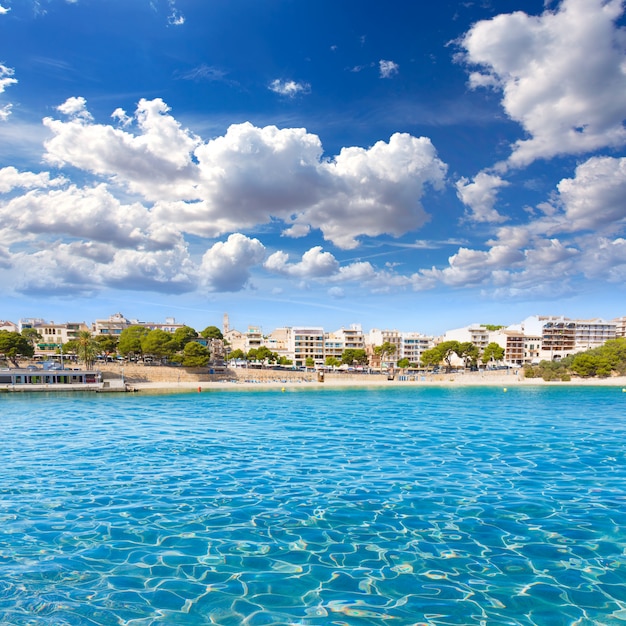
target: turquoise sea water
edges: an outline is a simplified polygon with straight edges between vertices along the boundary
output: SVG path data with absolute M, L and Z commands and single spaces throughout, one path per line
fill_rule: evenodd
M 6 394 L 0 397 L 0 623 L 15 625 L 149 625 L 176 624 L 265 625 L 626 624 L 626 394 L 615 388 L 455 388 L 391 388 L 384 389 L 207 392 L 169 395 L 90 395 Z

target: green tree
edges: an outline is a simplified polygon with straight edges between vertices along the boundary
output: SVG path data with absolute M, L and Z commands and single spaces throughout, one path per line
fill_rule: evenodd
M 591 377 L 595 376 L 602 377 L 609 377 L 617 364 L 611 357 L 610 353 L 602 349 L 602 347 L 582 353 L 575 354 L 570 366 L 571 371 L 575 374 L 582 377 Z
M 453 354 L 464 355 L 460 358 L 472 358 L 478 353 L 474 351 L 475 346 L 469 342 L 466 342 L 465 345 L 455 340 L 450 340 L 441 343 L 428 350 L 423 352 L 421 358 L 422 365 L 425 367 L 433 367 L 445 362 L 447 370 L 451 370 L 451 359 Z
M 495 342 L 490 342 L 485 348 L 481 358 L 483 365 L 491 361 L 498 362 L 502 361 L 505 353 L 505 349 L 501 346 Z
M 118 341 L 116 337 L 112 335 L 97 335 L 94 339 L 97 343 L 99 348 L 99 352 L 103 354 L 107 357 L 111 355 L 116 353 L 117 349 Z
M 325 360 L 325 365 L 329 367 L 337 367 L 342 364 L 341 363 L 342 361 L 333 356 L 327 356 Z
M 19 367 L 18 359 L 21 357 L 31 358 L 34 354 L 34 347 L 30 341 L 20 333 L 4 330 L 0 330 L 0 354 L 3 354 L 15 367 Z
M 76 347 L 76 353 L 80 361 L 82 361 L 86 369 L 92 369 L 99 350 L 99 344 L 93 337 L 89 331 L 83 330 L 78 333 L 77 337 L 73 340 Z
M 381 367 L 384 362 L 386 358 L 392 356 L 396 351 L 396 347 L 393 343 L 386 341 L 382 345 L 374 347 L 374 353 L 380 357 Z
M 272 363 L 278 360 L 278 355 L 270 350 L 267 346 L 261 346 L 256 349 L 256 360 L 258 361 Z
M 308 367 L 314 367 L 315 363 L 313 358 L 311 357 L 307 357 L 305 361 L 305 366 Z
M 564 380 L 569 376 L 568 361 L 549 361 L 543 360 L 538 365 L 532 366 L 527 365 L 524 367 L 525 377 L 530 378 L 540 377 L 547 381 L 558 380 Z
M 32 328 L 25 328 L 21 330 L 21 335 L 29 341 L 34 347 L 43 340 L 42 336 L 36 329 Z
M 426 368 L 435 367 L 441 363 L 442 359 L 441 351 L 435 346 L 422 352 L 421 357 L 421 364 Z
M 599 364 L 597 370 L 597 376 L 604 378 L 606 377 L 610 377 L 612 373 L 614 367 L 611 361 L 608 357 L 604 356 L 599 356 Z
M 232 351 L 226 356 L 227 360 L 244 360 L 246 357 L 245 353 L 240 349 L 236 349 Z
M 611 364 L 611 369 L 622 375 L 626 374 L 626 338 L 621 337 L 616 339 L 605 342 L 605 344 L 596 350 Z
M 142 343 L 142 339 L 151 331 L 143 326 L 131 326 L 124 329 L 119 336 L 118 350 L 122 356 L 140 356 L 143 354 Z
M 160 329 L 155 329 L 148 332 L 141 340 L 141 347 L 143 355 L 150 355 L 156 358 L 161 359 L 171 357 L 178 351 L 178 345 L 173 335 Z
M 61 361 L 64 355 L 71 355 L 78 356 L 78 343 L 76 339 L 72 339 L 61 345 L 55 350 L 55 354 L 61 355 Z
M 450 370 L 452 366 L 451 363 L 451 359 L 453 354 L 459 354 L 462 350 L 460 342 L 454 340 L 450 340 L 441 343 L 435 347 L 439 350 L 441 357 L 440 362 L 443 361 L 446 363 L 446 369 Z
M 592 377 L 596 375 L 599 364 L 599 358 L 595 355 L 585 352 L 583 353 L 575 354 L 571 367 L 572 372 L 581 377 Z
M 480 351 L 477 346 L 470 342 L 460 342 L 455 350 L 454 348 L 454 353 L 460 358 L 464 361 L 464 365 L 467 369 L 467 367 L 476 366 L 478 359 L 480 355 Z
M 402 369 L 407 369 L 411 364 L 409 359 L 405 357 L 401 359 L 397 362 L 397 366 Z
M 223 334 L 220 329 L 216 326 L 212 325 L 213 326 L 208 326 L 203 330 L 199 332 L 201 336 L 206 339 L 218 339 L 223 340 Z
M 208 348 L 194 341 L 190 341 L 185 344 L 183 351 L 182 365 L 185 367 L 192 367 L 196 368 L 201 367 L 206 367 L 210 359 L 210 352 Z
M 348 348 L 343 351 L 341 358 L 341 363 L 349 365 L 367 365 L 369 361 L 366 351 L 363 349 L 358 349 Z
M 183 326 L 176 329 L 173 335 L 175 341 L 177 345 L 179 350 L 182 350 L 186 344 L 198 337 L 196 330 L 188 326 Z
M 605 377 L 611 376 L 614 371 L 622 375 L 626 374 L 626 338 L 621 337 L 616 339 L 607 341 L 603 345 L 593 349 L 564 358 L 561 362 L 562 366 L 567 366 L 575 374 L 579 376 L 586 377 L 594 376 Z M 543 361 L 538 367 L 543 366 Z

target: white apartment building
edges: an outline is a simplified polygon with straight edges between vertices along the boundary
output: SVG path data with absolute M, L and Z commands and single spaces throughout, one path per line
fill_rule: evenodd
M 325 359 L 332 357 L 340 361 L 344 351 L 344 344 L 342 338 L 334 336 L 334 333 L 326 333 L 324 341 L 324 351 Z
M 23 318 L 18 321 L 18 332 L 20 332 L 24 329 L 29 328 L 33 328 L 37 326 L 41 326 L 46 324 L 45 320 L 41 318 Z
M 264 345 L 264 340 L 262 330 L 259 326 L 249 326 L 247 330 L 244 334 L 245 340 L 245 353 L 253 349 L 257 349 L 263 345 Z
M 132 325 L 131 321 L 127 319 L 122 313 L 117 313 L 110 316 L 106 319 L 97 319 L 92 325 L 92 334 L 96 336 L 99 335 L 110 335 L 118 337 L 124 329 Z
M 402 343 L 401 344 L 400 352 L 396 361 L 404 358 L 408 359 L 411 363 L 419 364 L 420 362 L 422 353 L 434 346 L 434 338 L 417 333 L 406 332 L 401 334 Z
M 289 345 L 290 358 L 296 367 L 301 367 L 306 366 L 308 360 L 312 360 L 315 366 L 319 366 L 324 365 L 325 361 L 324 345 L 325 339 L 324 329 L 321 327 L 306 327 L 292 327 Z
M 334 357 L 340 360 L 344 351 L 348 349 L 361 350 L 365 350 L 365 338 L 360 324 L 354 324 L 347 328 L 343 327 L 336 331 L 325 334 L 324 348 L 325 358 L 330 357 Z
M 524 363 L 529 363 L 531 364 L 540 362 L 541 348 L 541 336 L 526 335 L 524 338 Z
M 626 337 L 626 316 L 622 316 L 612 320 L 616 326 L 616 337 Z
M 177 323 L 174 317 L 170 317 L 166 318 L 164 323 L 158 322 L 144 322 L 136 320 L 129 320 L 121 313 L 117 313 L 110 316 L 106 319 L 98 319 L 92 324 L 91 331 L 94 336 L 101 335 L 107 335 L 119 337 L 123 330 L 131 326 L 142 326 L 149 330 L 162 330 L 166 332 L 173 333 L 178 329 L 185 325 Z
M 575 347 L 576 351 L 583 351 L 598 347 L 604 344 L 608 340 L 616 338 L 617 324 L 613 321 L 606 321 L 599 318 L 588 320 L 575 320 Z
M 509 365 L 518 366 L 528 363 L 538 362 L 540 360 L 541 344 L 542 337 L 540 335 L 534 336 L 525 334 L 522 330 L 503 329 L 492 334 L 491 340 L 504 348 L 505 352 L 504 357 L 504 363 Z
M 614 339 L 617 335 L 618 322 L 616 320 L 608 321 L 597 318 L 588 320 L 567 318 L 562 316 L 531 316 L 523 321 L 520 325 L 511 326 L 506 330 L 513 329 L 521 331 L 529 345 L 536 345 L 536 338 L 540 338 L 539 354 L 536 354 L 536 350 L 527 350 L 528 354 L 524 362 L 537 362 L 541 360 L 559 360 L 567 356 L 601 346 L 609 339 Z
M 156 322 L 142 322 L 134 321 L 132 325 L 140 325 L 145 327 L 150 330 L 162 330 L 173 334 L 176 330 L 185 326 L 184 324 L 176 323 L 175 318 L 171 317 L 166 318 L 164 323 Z
M 455 340 L 461 343 L 469 342 L 478 347 L 481 351 L 484 350 L 491 341 L 496 341 L 492 338 L 492 334 L 498 331 L 490 331 L 482 325 L 478 324 L 473 324 L 462 328 L 446 331 L 443 337 L 442 341 L 451 341 Z

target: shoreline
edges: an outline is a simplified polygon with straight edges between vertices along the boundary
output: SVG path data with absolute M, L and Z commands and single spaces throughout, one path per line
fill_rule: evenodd
M 310 380 L 260 381 L 253 382 L 249 380 L 207 381 L 196 382 L 186 381 L 133 382 L 126 385 L 129 391 L 152 391 L 167 392 L 190 391 L 199 392 L 229 390 L 264 390 L 322 389 L 373 388 L 466 387 L 500 387 L 504 388 L 541 386 L 558 387 L 620 387 L 626 392 L 626 376 L 621 376 L 606 378 L 575 378 L 570 381 L 546 381 L 541 378 L 523 378 L 519 375 L 495 373 L 468 373 L 460 375 L 441 375 L 426 377 L 422 380 L 389 380 L 378 377 L 373 381 L 367 376 L 344 379 L 332 376 L 326 376 L 324 381 Z
M 525 378 L 522 370 L 470 372 L 455 372 L 447 374 L 397 375 L 392 380 L 383 374 L 356 375 L 352 374 L 326 373 L 320 381 L 316 373 L 296 376 L 290 375 L 284 377 L 268 370 L 235 370 L 220 376 L 208 375 L 201 371 L 189 372 L 155 367 L 135 370 L 124 378 L 123 369 L 112 368 L 102 371 L 102 382 L 94 384 L 41 384 L 0 385 L 0 393 L 11 392 L 53 392 L 82 391 L 100 393 L 140 392 L 149 393 L 173 393 L 190 392 L 272 390 L 284 391 L 301 389 L 314 390 L 368 389 L 438 387 L 448 388 L 489 387 L 500 388 L 504 390 L 525 387 L 558 387 L 562 388 L 603 387 L 619 388 L 626 393 L 626 376 L 614 376 L 606 378 L 581 378 L 575 377 L 568 381 L 546 381 L 541 378 Z

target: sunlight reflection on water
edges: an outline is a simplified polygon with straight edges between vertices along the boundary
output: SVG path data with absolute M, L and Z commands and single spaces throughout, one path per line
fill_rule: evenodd
M 9 396 L 0 399 L 3 428 L 0 516 L 0 622 L 10 624 L 380 624 L 382 619 L 395 624 L 613 624 L 626 618 L 626 442 L 622 393 L 613 388 L 569 389 L 436 389 L 405 389 L 261 391 L 147 396 L 55 395 Z

